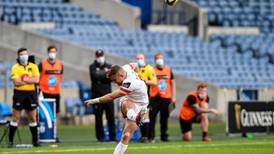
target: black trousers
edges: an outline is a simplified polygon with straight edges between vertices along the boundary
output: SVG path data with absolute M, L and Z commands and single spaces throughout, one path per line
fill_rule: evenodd
M 155 126 L 157 118 L 157 115 L 160 111 L 160 124 L 161 136 L 161 140 L 167 140 L 168 138 L 168 132 L 167 134 L 168 127 L 169 109 L 170 108 L 168 108 L 171 101 L 170 99 L 166 99 L 158 97 L 156 97 L 150 99 L 150 104 L 149 106 L 150 110 L 149 114 L 150 122 L 148 134 L 148 138 L 151 140 L 153 140 L 155 136 Z
M 104 138 L 104 134 L 103 121 L 102 116 L 103 118 L 103 113 L 105 110 L 106 118 L 108 123 L 109 135 L 111 141 L 115 141 L 116 139 L 116 135 L 114 115 L 114 103 L 106 103 L 102 104 L 96 104 L 92 107 L 94 107 L 95 121 L 96 136 L 97 140 L 102 142 Z
M 43 92 L 44 99 L 45 98 L 49 98 L 56 99 L 56 113 L 59 113 L 60 111 L 60 94 L 51 94 L 45 93 Z

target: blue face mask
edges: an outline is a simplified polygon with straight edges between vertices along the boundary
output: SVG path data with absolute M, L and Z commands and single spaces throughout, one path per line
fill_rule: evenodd
M 29 56 L 27 55 L 20 55 L 19 58 L 20 62 L 24 62 L 28 61 Z
M 137 63 L 139 67 L 141 67 L 145 65 L 145 64 L 144 60 L 140 59 L 136 61 L 138 62 Z
M 162 59 L 157 59 L 155 62 L 157 66 L 163 66 L 164 64 L 164 60 Z

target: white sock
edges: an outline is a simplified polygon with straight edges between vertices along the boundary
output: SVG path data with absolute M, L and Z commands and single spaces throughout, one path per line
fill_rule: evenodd
M 10 125 L 14 127 L 18 127 L 18 123 L 15 121 L 10 121 Z
M 143 123 L 149 123 L 150 122 L 149 118 L 145 118 L 147 119 L 143 119 L 142 122 Z
M 37 122 L 30 122 L 29 125 L 31 127 L 36 127 L 37 126 Z
M 133 109 L 129 109 L 127 113 L 127 118 L 130 120 L 135 121 L 137 116 L 137 115 Z
M 126 150 L 128 146 L 129 145 L 122 144 L 124 143 L 119 142 L 114 151 L 114 154 L 123 154 Z

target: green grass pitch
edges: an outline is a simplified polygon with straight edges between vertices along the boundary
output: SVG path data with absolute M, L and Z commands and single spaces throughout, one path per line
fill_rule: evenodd
M 179 124 L 177 121 L 170 121 L 169 126 L 170 142 L 164 143 L 159 141 L 159 126 L 156 127 L 156 143 L 143 143 L 131 142 L 125 154 L 274 154 L 274 134 L 261 134 L 259 135 L 255 134 L 253 139 L 246 139 L 239 136 L 233 137 L 229 137 L 225 135 L 225 124 L 216 122 L 211 124 L 209 134 L 213 141 L 205 143 L 201 141 L 201 134 L 199 125 L 195 124 L 193 130 L 193 141 L 189 142 L 182 142 L 180 133 Z M 52 154 L 108 154 L 112 153 L 117 143 L 100 143 L 96 142 L 94 130 L 94 125 L 90 126 L 58 126 L 58 135 L 61 141 L 58 147 L 51 147 L 50 144 L 42 144 L 42 147 L 36 148 L 5 148 L 3 142 L 0 150 L 0 154 L 33 154 L 37 153 Z M 22 126 L 20 129 L 20 133 L 23 143 L 29 144 L 31 140 L 30 133 L 27 126 Z M 1 128 L 1 135 L 3 131 L 3 128 Z

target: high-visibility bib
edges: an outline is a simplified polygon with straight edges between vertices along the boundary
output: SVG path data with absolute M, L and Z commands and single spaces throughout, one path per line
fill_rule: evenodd
M 40 76 L 40 88 L 42 92 L 50 94 L 59 94 L 60 92 L 60 87 L 62 76 L 62 72 L 63 68 L 62 64 L 60 60 L 56 60 L 54 64 L 50 64 L 47 59 L 46 59 L 42 61 L 42 70 Z
M 171 97 L 171 68 L 167 66 L 163 66 L 162 69 L 160 69 L 156 67 L 154 67 L 155 72 L 157 79 L 157 85 L 152 85 L 150 89 L 150 96 L 152 97 L 156 97 L 158 94 L 161 98 L 165 98 L 170 99 Z
M 188 96 L 190 96 L 190 95 L 195 97 L 196 101 L 196 105 L 197 103 L 200 107 L 203 103 L 206 103 L 207 97 L 206 97 L 201 100 L 200 99 L 198 95 L 198 92 L 196 91 L 192 91 L 194 92 L 189 93 L 184 100 L 184 103 L 183 101 L 182 106 L 180 110 L 180 117 L 184 120 L 188 120 L 192 119 L 195 115 L 195 112 L 193 108 L 189 103 L 188 100 Z

